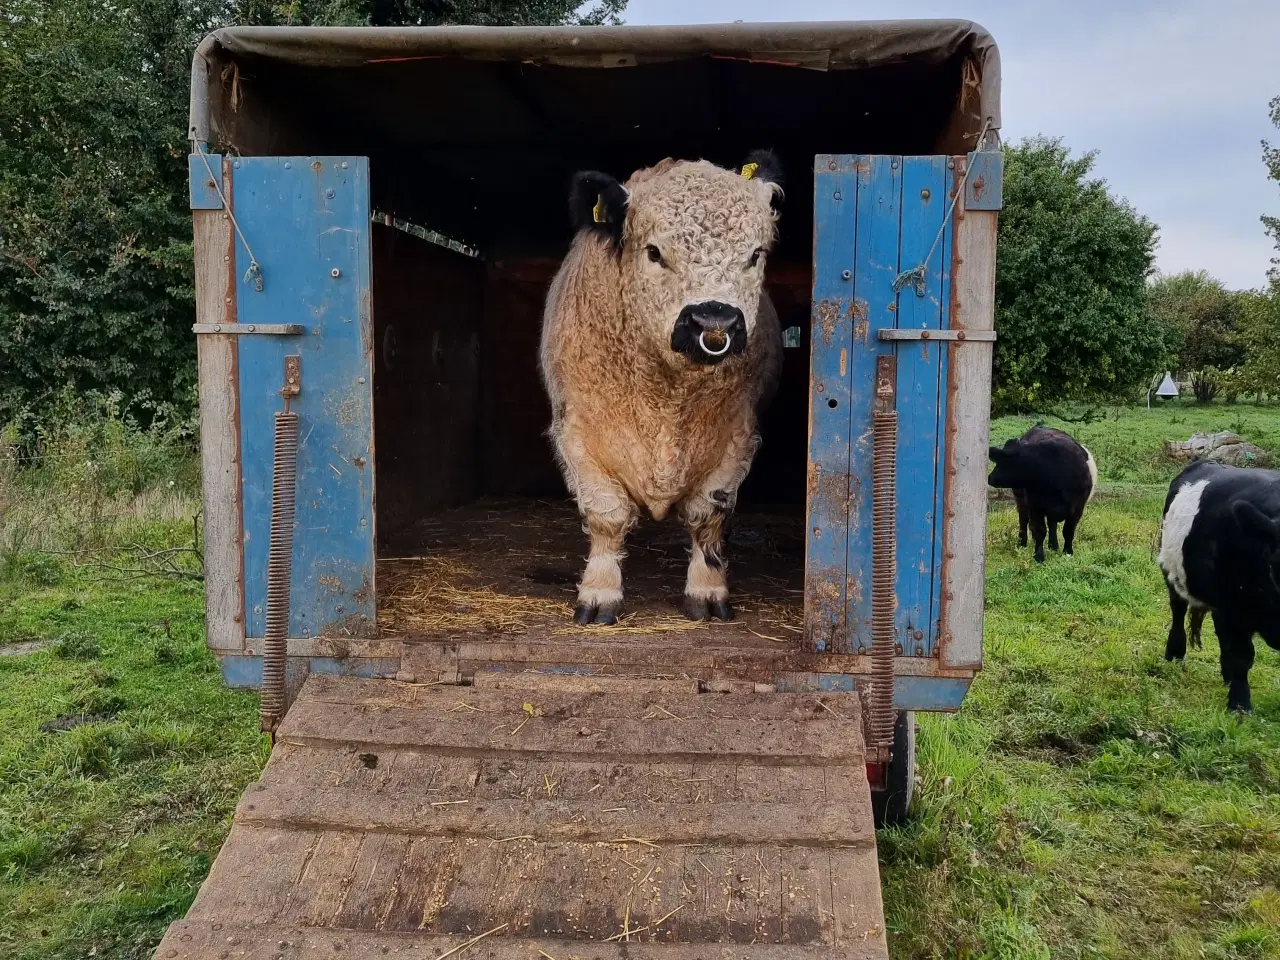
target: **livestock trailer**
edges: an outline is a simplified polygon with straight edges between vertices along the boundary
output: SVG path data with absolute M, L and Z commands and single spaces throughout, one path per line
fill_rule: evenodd
M 984 29 L 963 20 L 627 28 L 221 29 L 198 47 L 192 76 L 190 194 L 194 220 L 209 642 L 229 685 L 262 688 L 264 720 L 276 743 L 189 915 L 166 935 L 159 957 L 392 955 L 426 958 L 483 951 L 494 957 L 886 957 L 872 815 L 900 819 L 911 793 L 915 711 L 956 711 L 981 664 L 987 447 L 997 210 L 1002 205 L 998 50 Z M 784 327 L 784 371 L 726 548 L 738 620 L 709 626 L 677 615 L 686 544 L 682 530 L 653 523 L 633 534 L 627 566 L 629 616 L 613 627 L 575 627 L 569 607 L 585 543 L 545 438 L 551 414 L 536 370 L 541 311 L 548 283 L 568 245 L 567 186 L 577 169 L 627 174 L 669 156 L 737 164 L 755 147 L 774 148 L 789 179 L 780 237 L 765 278 Z

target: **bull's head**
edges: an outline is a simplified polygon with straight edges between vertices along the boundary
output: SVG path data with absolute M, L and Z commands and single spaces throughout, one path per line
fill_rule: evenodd
M 625 186 L 606 174 L 586 171 L 575 176 L 570 203 L 576 227 L 596 232 L 611 243 L 619 259 L 623 306 L 629 321 L 670 356 L 698 364 L 715 364 L 744 351 L 753 333 L 762 291 L 766 255 L 774 242 L 783 193 L 780 166 L 771 151 L 755 151 L 740 170 L 728 170 L 706 162 L 666 161 L 634 174 Z

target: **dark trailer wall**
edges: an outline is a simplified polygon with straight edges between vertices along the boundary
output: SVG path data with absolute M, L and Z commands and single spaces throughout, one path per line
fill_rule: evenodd
M 792 505 L 794 536 L 803 540 L 809 389 L 810 298 L 812 290 L 814 159 L 818 154 L 963 155 L 974 149 L 983 126 L 998 130 L 999 63 L 995 46 L 983 29 L 963 20 L 870 23 L 738 25 L 645 28 L 231 29 L 212 34 L 197 51 L 193 78 L 191 138 L 211 153 L 234 157 L 367 157 L 372 209 L 459 240 L 479 256 L 456 252 L 383 225 L 372 226 L 372 362 L 376 513 L 379 555 L 413 553 L 431 542 L 431 516 L 482 497 L 555 497 L 564 493 L 544 435 L 550 416 L 535 366 L 543 295 L 569 240 L 566 188 L 575 170 L 601 169 L 621 177 L 669 156 L 738 165 L 752 148 L 773 147 L 784 163 L 788 181 L 779 248 L 770 259 L 767 280 L 785 327 L 800 327 L 799 345 L 787 350 L 782 388 L 762 427 L 764 446 L 741 497 L 743 507 Z M 240 625 L 212 623 L 222 605 L 210 603 L 210 632 L 227 652 L 257 650 Z M 394 658 L 396 652 L 368 647 L 363 656 Z M 240 302 L 254 296 L 235 276 Z M 787 563 L 803 567 L 803 544 Z

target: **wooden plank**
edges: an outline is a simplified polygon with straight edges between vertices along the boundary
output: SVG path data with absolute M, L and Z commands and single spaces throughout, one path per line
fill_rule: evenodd
M 874 833 L 862 810 L 847 803 L 824 804 L 800 795 L 796 803 L 740 802 L 691 803 L 631 802 L 615 799 L 568 801 L 551 794 L 539 800 L 479 800 L 468 796 L 439 801 L 427 796 L 384 792 L 362 795 L 340 787 L 325 789 L 287 781 L 258 783 L 245 797 L 237 812 L 237 822 L 254 825 L 359 832 L 383 831 L 423 837 L 463 836 L 496 839 L 512 836 L 528 836 L 547 841 L 606 842 L 623 837 L 636 837 L 656 842 L 741 844 L 763 842 L 802 846 L 841 846 L 873 842 Z M 843 773 L 848 779 L 866 778 L 863 770 L 854 766 Z M 563 781 L 563 776 L 547 774 L 550 791 Z
M 197 369 L 199 390 L 207 646 L 218 651 L 239 651 L 245 646 L 243 576 L 240 542 L 241 526 L 237 341 L 234 336 L 210 335 L 197 337 Z M 217 324 L 234 322 L 236 314 L 236 287 L 233 276 L 234 235 L 229 218 L 222 209 L 193 210 L 196 312 L 199 322 Z
M 494 723 L 482 723 L 476 717 L 442 714 L 402 707 L 374 707 L 300 699 L 288 713 L 277 734 L 278 740 L 294 744 L 346 743 L 365 751 L 393 748 L 443 755 L 519 757 L 536 754 L 542 759 L 573 760 L 594 757 L 622 762 L 644 762 L 659 758 L 666 762 L 736 757 L 763 763 L 792 766 L 858 763 L 862 757 L 862 745 L 851 724 L 813 719 L 708 719 L 689 724 L 666 719 L 527 716 L 515 723 L 509 715 L 490 718 Z
M 299 702 L 354 705 L 372 708 L 407 708 L 442 717 L 483 716 L 496 723 L 502 717 L 517 723 L 523 716 L 538 719 L 539 712 L 567 718 L 590 719 L 628 719 L 675 723 L 750 718 L 757 720 L 785 719 L 800 722 L 856 724 L 860 719 L 860 699 L 853 694 L 729 693 L 693 694 L 662 689 L 634 694 L 585 686 L 575 690 L 543 691 L 543 697 L 533 696 L 529 690 L 458 686 L 413 686 L 390 680 L 373 680 L 350 677 L 316 675 L 309 677 L 298 698 Z
M 805 639 L 810 650 L 834 651 L 845 633 L 847 528 L 850 487 L 849 448 L 851 357 L 855 350 L 855 328 L 865 343 L 865 322 L 854 299 L 854 210 L 857 202 L 858 180 L 851 157 L 820 155 L 815 158 L 814 249 L 810 383 L 805 586 Z
M 872 518 L 873 434 L 872 422 L 877 354 L 894 352 L 894 344 L 880 342 L 874 337 L 878 329 L 895 326 L 896 300 L 892 285 L 899 271 L 899 214 L 902 204 L 901 157 L 875 155 L 859 157 L 856 245 L 855 296 L 866 313 L 869 338 L 852 356 L 852 392 L 850 398 L 850 501 L 848 518 L 847 615 L 848 636 L 846 650 L 860 653 L 871 649 Z
M 939 406 L 942 399 L 947 354 L 945 345 L 926 339 L 897 344 L 897 409 L 898 413 L 897 498 L 897 523 L 896 636 L 905 656 L 927 656 L 934 639 L 935 533 L 938 525 L 940 447 L 943 443 Z M 900 330 L 939 330 L 945 322 L 944 311 L 950 260 L 945 227 L 949 202 L 947 158 L 942 156 L 904 157 L 899 260 L 904 270 L 927 262 L 922 296 L 910 284 L 898 292 L 896 322 Z M 944 236 L 935 244 L 941 230 Z
M 946 667 L 980 668 L 982 662 L 986 513 L 986 492 L 993 343 L 968 342 L 952 346 L 947 421 L 948 445 L 943 570 L 941 660 Z M 957 214 L 953 262 L 953 326 L 962 329 L 992 330 L 994 314 L 997 212 L 970 211 Z
M 388 957 L 394 960 L 437 960 L 444 955 L 472 958 L 479 955 L 492 960 L 661 960 L 812 960 L 819 955 L 825 960 L 884 960 L 888 956 L 882 940 L 824 945 L 818 953 L 806 945 L 749 943 L 598 942 L 551 938 L 524 939 L 507 936 L 505 929 L 478 942 L 474 951 L 458 951 L 474 937 L 420 935 L 412 937 L 382 933 L 278 925 L 255 927 L 238 923 L 185 920 L 174 923 L 157 950 L 156 957 L 166 960 L 332 960 L 336 957 Z M 477 931 L 477 936 L 492 928 Z
M 190 919 L 231 920 L 248 924 L 265 924 L 274 920 L 293 886 L 305 871 L 322 837 L 318 832 L 275 828 L 233 827 L 187 915 Z
M 831 906 L 835 942 L 885 943 L 886 937 L 883 920 L 883 909 L 876 854 L 873 848 L 832 850 L 827 853 L 830 874 Z
M 830 859 L 825 851 L 797 847 L 782 850 L 780 868 L 781 940 L 785 943 L 804 943 L 819 942 L 829 945 L 835 943 L 835 928 L 832 907 Z

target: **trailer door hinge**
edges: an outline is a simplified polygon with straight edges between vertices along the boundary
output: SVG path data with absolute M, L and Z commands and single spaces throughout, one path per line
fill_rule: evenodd
M 991 330 L 924 329 L 903 328 L 890 328 L 878 330 L 877 338 L 882 341 L 934 340 L 992 342 L 996 340 L 996 332 Z
M 194 333 L 201 335 L 221 334 L 226 335 L 252 335 L 299 336 L 305 334 L 305 327 L 301 324 L 251 324 L 229 323 L 195 323 L 192 328 Z

